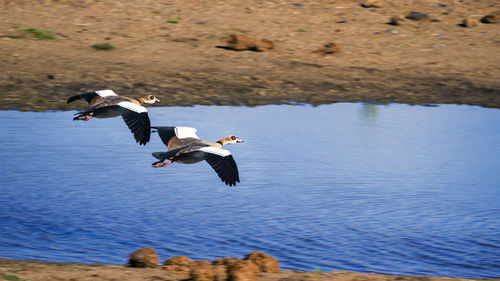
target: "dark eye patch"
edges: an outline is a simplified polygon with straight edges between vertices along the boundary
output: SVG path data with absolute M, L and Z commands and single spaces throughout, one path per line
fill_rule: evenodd
M 231 139 L 234 140 L 237 138 L 235 136 L 231 136 Z

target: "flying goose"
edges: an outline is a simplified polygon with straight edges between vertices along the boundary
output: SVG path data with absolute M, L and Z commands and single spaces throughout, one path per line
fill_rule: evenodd
M 87 110 L 78 112 L 74 115 L 78 115 L 72 119 L 75 120 L 82 120 L 87 121 L 94 117 L 99 118 L 107 118 L 114 117 L 121 115 L 123 119 L 133 134 L 135 139 L 139 144 L 144 145 L 150 140 L 150 120 L 148 116 L 147 109 L 141 104 L 152 104 L 160 101 L 155 96 L 151 95 L 134 99 L 126 97 L 119 96 L 111 90 L 101 90 L 99 91 L 91 92 L 73 96 L 68 99 L 66 103 L 70 103 L 76 100 L 85 99 L 89 105 Z
M 186 164 L 193 164 L 201 161 L 206 160 L 226 185 L 232 186 L 239 182 L 239 175 L 237 166 L 230 152 L 221 147 L 227 144 L 240 143 L 244 141 L 236 136 L 229 136 L 214 142 L 207 142 L 198 138 L 195 128 L 187 127 L 153 127 L 158 133 L 164 144 L 167 145 L 168 152 L 156 152 L 151 155 L 160 160 L 152 164 L 155 167 L 166 167 L 175 162 Z M 171 160 L 165 164 L 165 160 Z

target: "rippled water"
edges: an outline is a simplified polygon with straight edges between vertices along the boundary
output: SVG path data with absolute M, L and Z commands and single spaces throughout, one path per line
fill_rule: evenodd
M 162 260 L 174 255 L 186 255 L 194 259 L 212 259 L 226 256 L 241 257 L 250 251 L 261 250 L 278 258 L 282 268 L 306 270 L 344 270 L 393 274 L 475 277 L 500 277 L 500 110 L 468 106 L 446 105 L 435 107 L 399 105 L 370 105 L 341 103 L 321 106 L 203 107 L 150 108 L 150 115 L 153 125 L 180 125 L 197 127 L 199 137 L 212 141 L 231 134 L 244 138 L 246 143 L 229 146 L 240 169 L 241 184 L 234 188 L 225 187 L 207 163 L 192 165 L 175 164 L 165 168 L 153 169 L 151 152 L 166 150 L 156 134 L 146 147 L 138 147 L 120 118 L 72 122 L 72 112 L 25 113 L 13 111 L 0 111 L 0 257 L 71 262 L 95 262 L 123 264 L 132 251 L 147 245 L 154 246 Z

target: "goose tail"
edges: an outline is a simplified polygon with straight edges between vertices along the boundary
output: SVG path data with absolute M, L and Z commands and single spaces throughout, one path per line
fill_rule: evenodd
M 152 156 L 160 160 L 163 160 L 168 158 L 168 152 L 155 152 L 151 154 L 153 155 Z

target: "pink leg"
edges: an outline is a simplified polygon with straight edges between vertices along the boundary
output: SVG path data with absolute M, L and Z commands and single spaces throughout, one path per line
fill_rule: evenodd
M 86 118 L 83 120 L 87 121 L 90 120 L 93 116 L 88 115 L 84 117 Z
M 172 165 L 172 161 L 170 161 L 166 163 L 162 162 L 156 163 L 152 165 L 155 167 L 166 167 L 170 165 L 171 163 Z

